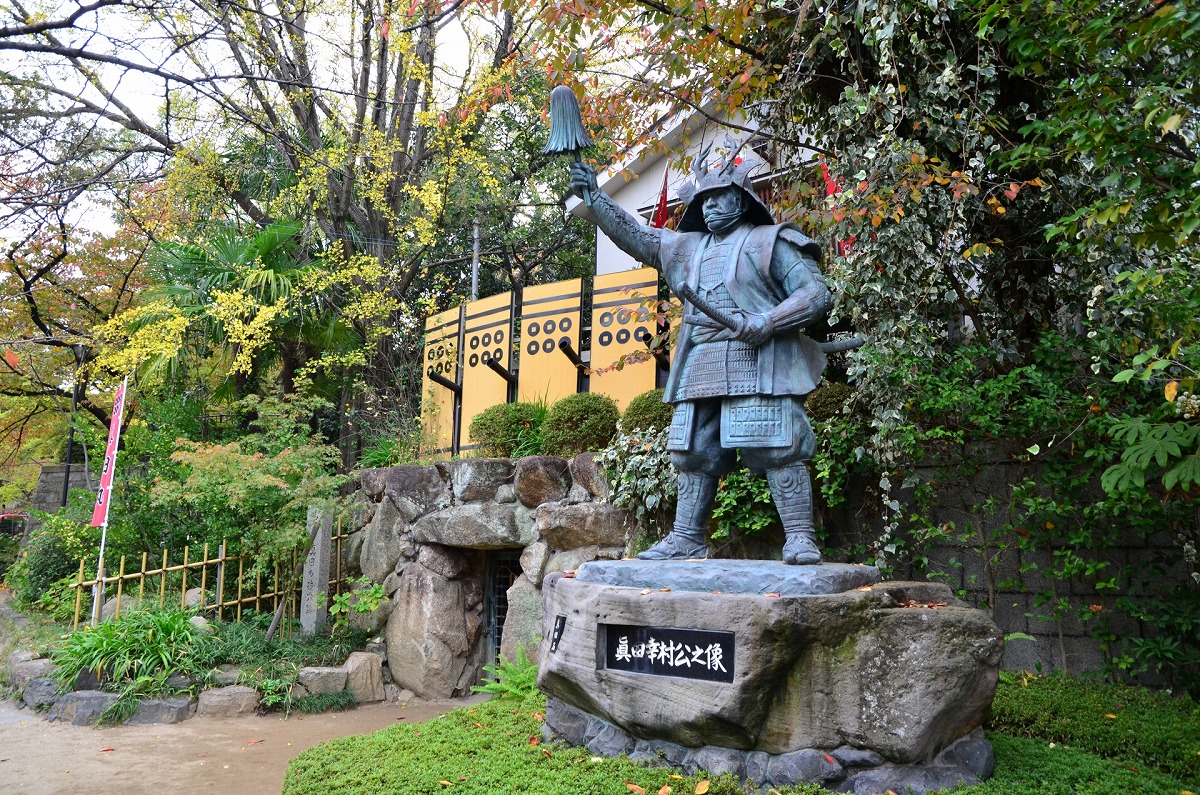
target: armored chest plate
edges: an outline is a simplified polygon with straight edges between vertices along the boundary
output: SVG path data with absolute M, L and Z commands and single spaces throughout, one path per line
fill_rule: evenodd
M 758 375 L 758 348 L 742 342 L 728 339 L 728 332 L 697 327 L 692 332 L 692 347 L 683 366 L 678 393 L 681 399 L 698 399 L 723 396 L 752 394 L 757 391 Z M 728 239 L 711 244 L 702 256 L 697 290 L 710 306 L 728 312 L 739 310 L 724 281 L 729 258 L 736 254 Z

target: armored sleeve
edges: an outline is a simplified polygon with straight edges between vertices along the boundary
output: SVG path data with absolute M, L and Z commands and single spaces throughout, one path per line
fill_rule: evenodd
M 662 230 L 646 226 L 620 207 L 602 191 L 597 190 L 594 194 L 590 208 L 600 229 L 622 250 L 639 261 L 660 269 L 660 245 Z
M 775 330 L 780 331 L 790 328 L 808 326 L 827 315 L 832 305 L 832 298 L 819 267 L 820 247 L 794 229 L 783 229 L 780 234 L 772 251 L 770 270 L 773 281 L 784 298 L 770 314 Z

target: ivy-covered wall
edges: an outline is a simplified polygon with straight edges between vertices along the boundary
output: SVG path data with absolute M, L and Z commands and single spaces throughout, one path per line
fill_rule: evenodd
M 1090 671 L 1113 675 L 1134 675 L 1143 683 L 1195 688 L 1200 620 L 1192 567 L 1180 550 L 1195 519 L 1192 511 L 1160 505 L 1149 516 L 1138 512 L 1113 513 L 1096 478 L 1067 483 L 1015 445 L 987 444 L 930 452 L 911 472 L 916 485 L 892 493 L 908 509 L 900 523 L 890 526 L 880 514 L 877 484 L 867 475 L 848 479 L 845 504 L 821 511 L 830 558 L 862 559 L 880 551 L 891 578 L 928 578 L 948 583 L 963 599 L 988 611 L 1009 638 L 1002 666 L 1008 669 Z

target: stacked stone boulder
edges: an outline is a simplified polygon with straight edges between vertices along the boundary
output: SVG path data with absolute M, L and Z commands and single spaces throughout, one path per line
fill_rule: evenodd
M 772 786 L 812 783 L 854 793 L 902 792 L 921 793 L 977 783 L 991 775 L 995 757 L 980 728 L 993 699 L 1004 636 L 985 613 L 955 599 L 945 584 L 881 581 L 877 568 L 851 565 L 789 566 L 777 561 L 709 561 L 659 563 L 644 561 L 588 562 L 572 578 L 556 573 L 545 577 L 545 631 L 551 638 L 540 665 L 538 687 L 548 696 L 544 734 L 605 757 L 625 753 L 638 760 L 664 762 L 690 774 L 701 768 Z
M 466 694 L 482 679 L 484 665 L 490 661 L 484 613 L 485 553 L 493 549 L 519 552 L 522 573 L 508 590 L 501 654 L 514 660 L 520 646 L 535 660 L 542 621 L 541 583 L 548 572 L 571 570 L 590 560 L 621 558 L 634 522 L 628 512 L 607 503 L 608 482 L 589 452 L 570 459 L 543 455 L 519 459 L 464 459 L 427 466 L 405 466 L 363 471 L 359 479 L 359 522 L 344 547 L 348 565 L 383 586 L 388 599 L 385 632 L 388 673 L 395 684 L 423 698 L 447 698 Z
M 28 707 L 46 710 L 47 721 L 61 721 L 83 726 L 97 723 L 103 712 L 117 700 L 118 694 L 99 690 L 100 682 L 93 676 L 79 676 L 71 689 L 60 689 L 56 666 L 49 659 L 36 657 L 32 652 L 18 650 L 11 655 L 7 667 L 10 684 L 21 691 L 22 702 Z M 180 695 L 140 700 L 135 712 L 123 722 L 129 725 L 178 723 L 197 714 L 208 717 L 229 718 L 256 714 L 262 698 L 255 688 L 235 684 L 240 672 L 235 666 L 224 665 L 213 673 L 216 687 L 202 691 L 196 698 Z M 394 693 L 389 695 L 381 655 L 368 651 L 352 653 L 340 667 L 306 667 L 300 671 L 292 693 L 293 698 L 311 694 L 350 691 L 358 704 L 412 699 L 412 693 L 394 688 Z M 167 683 L 183 689 L 192 685 L 191 680 L 174 673 Z

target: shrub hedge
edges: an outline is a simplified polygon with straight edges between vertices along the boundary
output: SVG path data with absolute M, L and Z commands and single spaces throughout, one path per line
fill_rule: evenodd
M 478 414 L 472 421 L 469 430 L 469 438 L 479 445 L 479 455 L 486 457 L 511 458 L 523 447 L 527 447 L 531 438 L 537 436 L 546 411 L 536 403 L 518 402 L 491 406 Z
M 610 397 L 596 393 L 579 393 L 562 398 L 551 406 L 541 429 L 542 454 L 572 457 L 582 452 L 603 450 L 615 435 L 619 419 L 616 403 Z
M 664 389 L 658 388 L 641 394 L 632 399 L 621 416 L 620 425 L 621 431 L 627 434 L 638 428 L 646 431 L 658 431 L 670 424 L 673 412 L 673 406 L 663 402 Z

